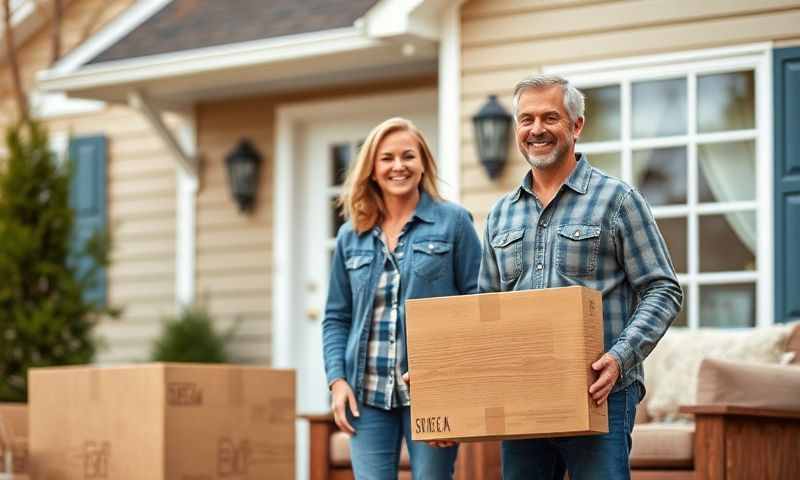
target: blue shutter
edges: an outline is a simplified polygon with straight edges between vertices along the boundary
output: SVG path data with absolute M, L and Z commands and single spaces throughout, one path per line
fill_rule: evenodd
M 69 203 L 75 212 L 75 219 L 73 248 L 81 249 L 87 240 L 98 230 L 104 230 L 107 226 L 107 140 L 102 136 L 72 138 L 69 147 L 69 158 L 72 163 L 73 172 Z M 85 299 L 100 305 L 106 305 L 107 283 L 107 273 L 104 268 L 99 274 L 93 287 L 85 292 Z M 77 256 L 76 265 L 79 274 L 85 272 L 93 266 L 93 260 L 85 256 Z
M 775 292 L 776 322 L 786 322 L 794 318 L 800 318 L 800 48 L 786 48 L 774 50 L 774 66 L 775 164 Z

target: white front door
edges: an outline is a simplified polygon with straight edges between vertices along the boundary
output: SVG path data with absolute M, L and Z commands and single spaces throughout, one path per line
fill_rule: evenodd
M 297 412 L 301 414 L 329 413 L 330 398 L 324 371 L 321 334 L 330 266 L 337 230 L 342 221 L 335 205 L 347 167 L 357 157 L 357 149 L 373 127 L 393 115 L 408 118 L 422 130 L 435 157 L 438 143 L 437 116 L 437 93 L 433 90 L 419 90 L 390 95 L 386 94 L 315 103 L 306 103 L 279 107 L 277 114 L 277 127 L 274 193 L 275 213 L 273 300 L 273 366 L 296 369 Z M 307 423 L 298 419 L 296 444 L 297 480 L 307 480 L 309 443 Z
M 328 412 L 330 403 L 328 388 L 324 373 L 321 336 L 321 326 L 324 314 L 330 268 L 334 250 L 336 233 L 343 222 L 337 202 L 349 165 L 356 160 L 359 148 L 372 128 L 389 116 L 398 114 L 392 112 L 376 113 L 347 119 L 346 115 L 333 121 L 317 121 L 306 124 L 302 135 L 303 171 L 302 179 L 304 186 L 302 198 L 305 222 L 302 235 L 296 244 L 298 255 L 297 261 L 303 265 L 295 291 L 301 297 L 296 304 L 303 306 L 302 314 L 297 317 L 296 367 L 298 371 L 298 410 L 302 412 Z M 408 112 L 403 115 L 413 121 L 424 133 L 435 153 L 437 138 L 435 112 Z

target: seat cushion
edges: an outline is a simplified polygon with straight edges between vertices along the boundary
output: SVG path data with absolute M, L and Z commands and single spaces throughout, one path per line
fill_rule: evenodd
M 701 363 L 698 381 L 697 404 L 723 404 L 794 411 L 800 411 L 800 367 L 796 365 L 773 365 L 745 362 L 730 361 L 708 358 Z
M 700 364 L 704 358 L 714 358 L 775 364 L 779 364 L 786 350 L 786 344 L 795 325 L 775 325 L 769 327 L 749 329 L 715 329 L 709 328 L 693 330 L 677 329 L 669 330 L 644 362 L 646 388 L 648 393 L 643 406 L 647 411 L 648 416 L 657 422 L 663 422 L 677 420 L 691 421 L 692 417 L 678 411 L 680 406 L 696 404 L 697 380 Z
M 630 459 L 632 468 L 686 468 L 691 469 L 693 465 L 694 449 L 694 423 L 677 423 L 647 423 L 635 425 L 632 436 L 632 450 Z
M 329 448 L 331 465 L 338 467 L 349 467 L 351 463 L 350 456 L 350 439 L 348 435 L 341 431 L 337 431 L 331 435 Z M 401 449 L 400 462 L 399 464 L 401 468 L 408 468 L 410 464 L 409 457 L 405 442 L 403 442 Z

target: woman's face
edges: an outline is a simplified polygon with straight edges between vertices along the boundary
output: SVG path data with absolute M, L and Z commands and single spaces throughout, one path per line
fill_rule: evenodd
M 378 145 L 375 162 L 371 178 L 378 183 L 384 197 L 391 196 L 410 199 L 417 194 L 419 185 L 424 171 L 419 146 L 414 136 L 409 131 L 396 131 L 386 136 Z

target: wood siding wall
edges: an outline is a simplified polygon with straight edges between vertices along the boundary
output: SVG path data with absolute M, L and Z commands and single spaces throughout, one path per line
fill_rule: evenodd
M 699 2 L 692 0 L 472 0 L 463 5 L 461 26 L 462 78 L 462 201 L 474 214 L 481 230 L 487 213 L 498 197 L 519 184 L 527 166 L 512 144 L 509 150 L 509 160 L 503 175 L 495 182 L 490 181 L 477 161 L 470 118 L 481 106 L 489 94 L 497 94 L 510 111 L 511 96 L 515 83 L 526 76 L 540 71 L 544 66 L 771 41 L 781 45 L 791 45 L 800 42 L 800 0 L 710 0 Z
M 74 136 L 103 134 L 108 138 L 108 215 L 114 246 L 111 265 L 108 274 L 110 304 L 124 308 L 121 318 L 102 322 L 98 332 L 105 340 L 107 347 L 96 358 L 100 363 L 115 363 L 148 358 L 152 338 L 159 333 L 161 317 L 175 313 L 175 171 L 174 162 L 163 144 L 140 115 L 126 108 L 110 106 L 97 112 L 47 119 L 46 123 L 52 135 L 66 133 Z M 131 0 L 75 0 L 66 9 L 62 25 L 62 44 L 65 54 L 135 2 Z M 23 80 L 29 92 L 34 84 L 36 73 L 50 65 L 50 25 L 46 25 L 18 48 Z M 3 63 L 0 67 L 0 127 L 5 127 L 17 117 L 8 67 Z M 35 15 L 50 14 L 46 10 Z M 39 2 L 47 7 L 49 2 Z
M 401 91 L 436 85 L 436 77 L 422 77 L 401 82 L 353 85 L 349 87 L 215 102 L 200 105 L 197 109 L 198 149 L 202 164 L 197 209 L 196 282 L 198 300 L 205 304 L 223 330 L 239 320 L 231 351 L 238 361 L 267 364 L 271 362 L 272 296 L 273 179 L 275 111 L 278 105 L 306 101 L 331 100 L 339 97 Z M 228 188 L 224 159 L 243 137 L 251 140 L 263 157 L 257 205 L 251 214 L 240 214 Z

